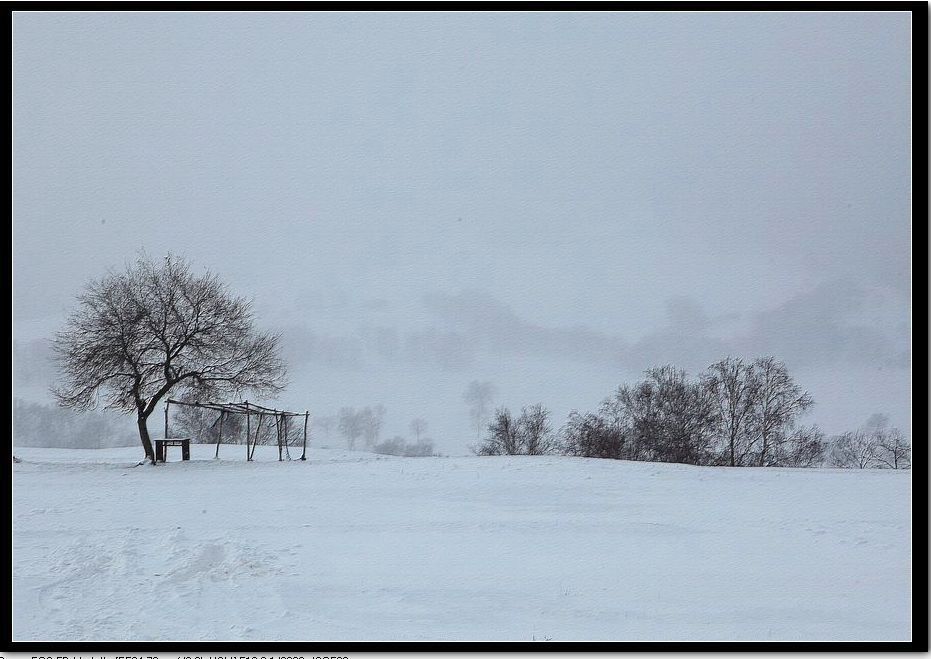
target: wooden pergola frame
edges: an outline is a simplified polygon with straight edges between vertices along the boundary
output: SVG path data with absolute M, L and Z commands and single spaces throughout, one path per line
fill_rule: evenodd
M 307 431 L 309 419 L 309 410 L 302 413 L 275 409 L 262 406 L 247 401 L 236 403 L 190 402 L 168 399 L 165 404 L 165 438 L 169 438 L 169 408 L 171 404 L 212 410 L 220 412 L 218 438 L 216 444 L 215 458 L 219 457 L 219 448 L 223 438 L 223 421 L 226 415 L 246 415 L 246 453 L 247 461 L 252 461 L 262 424 L 266 416 L 274 417 L 275 421 L 279 454 L 279 461 L 284 460 L 283 451 L 287 451 L 286 443 L 288 422 L 293 417 L 303 417 L 303 429 L 302 452 L 299 460 L 306 461 Z M 251 419 L 253 415 L 258 415 L 254 438 L 251 426 Z

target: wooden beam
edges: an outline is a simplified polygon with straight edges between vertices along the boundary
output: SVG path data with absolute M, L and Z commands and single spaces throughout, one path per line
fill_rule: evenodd
M 219 421 L 219 425 L 218 438 L 216 446 L 215 459 L 218 459 L 219 449 L 222 439 L 223 427 L 223 423 L 225 412 L 221 411 Z
M 249 444 L 251 433 L 251 416 L 248 412 L 249 405 L 247 400 L 245 404 L 247 412 L 246 433 L 246 453 L 247 461 L 251 460 L 249 452 Z

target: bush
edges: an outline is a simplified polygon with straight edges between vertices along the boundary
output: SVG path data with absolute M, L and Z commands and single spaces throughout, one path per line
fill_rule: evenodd
M 501 407 L 497 410 L 487 428 L 487 434 L 482 444 L 472 449 L 477 455 L 541 455 L 555 452 L 558 448 L 558 441 L 549 423 L 549 412 L 541 403 L 523 409 L 520 417 L 515 419 L 509 409 Z
M 379 454 L 406 457 L 429 457 L 435 455 L 432 439 L 422 439 L 410 444 L 402 436 L 396 436 L 372 446 L 372 452 Z

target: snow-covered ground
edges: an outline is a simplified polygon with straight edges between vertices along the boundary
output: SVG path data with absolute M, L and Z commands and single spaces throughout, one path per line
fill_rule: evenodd
M 193 461 L 133 468 L 141 449 L 70 450 L 17 448 L 22 463 L 13 464 L 13 640 L 516 640 L 910 640 L 910 473 L 890 471 L 727 469 L 556 457 L 470 458 L 398 458 L 314 447 L 309 462 L 276 462 L 277 450 L 260 446 L 257 462 L 245 463 L 243 446 L 226 446 L 217 462 L 210 446 L 193 446 Z

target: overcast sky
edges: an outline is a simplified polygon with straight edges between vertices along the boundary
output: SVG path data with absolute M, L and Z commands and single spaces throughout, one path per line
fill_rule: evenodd
M 14 337 L 25 341 L 52 335 L 84 283 L 144 249 L 157 256 L 171 249 L 220 274 L 237 292 L 254 298 L 262 325 L 282 331 L 294 381 L 279 403 L 327 415 L 346 405 L 384 404 L 388 410 L 387 435 L 406 432 L 410 417 L 423 416 L 442 451 L 461 454 L 473 438 L 461 392 L 473 379 L 494 381 L 501 405 L 547 404 L 560 425 L 571 407 L 586 410 L 649 366 L 674 363 L 695 372 L 725 355 L 776 355 L 817 400 L 806 419 L 833 433 L 855 427 L 879 411 L 910 433 L 911 307 L 910 18 L 908 13 L 582 13 L 204 14 L 15 12 L 13 21 Z

